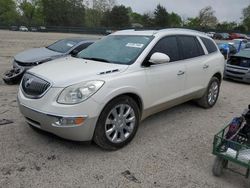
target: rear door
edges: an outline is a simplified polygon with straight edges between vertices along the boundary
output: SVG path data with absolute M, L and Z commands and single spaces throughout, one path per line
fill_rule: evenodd
M 195 36 L 191 36 L 182 35 L 178 36 L 178 42 L 180 46 L 182 59 L 185 62 L 186 66 L 186 78 L 185 93 L 188 94 L 198 91 L 206 87 L 205 85 L 207 82 L 207 76 L 208 74 L 206 73 L 209 68 L 209 66 L 206 62 L 207 57 L 206 59 L 205 53 L 197 37 Z

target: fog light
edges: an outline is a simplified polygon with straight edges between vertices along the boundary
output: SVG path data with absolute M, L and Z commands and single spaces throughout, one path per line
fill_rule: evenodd
M 55 125 L 58 126 L 77 126 L 83 124 L 85 119 L 82 117 L 59 117 L 57 122 L 55 122 Z

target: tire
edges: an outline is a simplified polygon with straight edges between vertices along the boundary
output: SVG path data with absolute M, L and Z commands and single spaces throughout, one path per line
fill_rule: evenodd
M 4 73 L 3 80 L 6 84 L 11 85 L 17 84 L 20 83 L 20 82 L 25 71 L 25 69 L 21 67 L 19 68 L 14 68 Z
M 222 175 L 223 171 L 223 169 L 227 167 L 228 161 L 228 160 L 222 158 L 217 156 L 214 161 L 214 162 L 212 170 L 214 176 L 219 177 Z
M 218 78 L 216 77 L 212 77 L 212 78 L 209 83 L 205 93 L 201 98 L 196 101 L 198 105 L 206 109 L 211 108 L 215 105 L 219 96 L 220 88 L 220 82 Z M 217 86 L 216 90 L 215 87 L 215 86 Z
M 95 143 L 104 149 L 109 150 L 116 150 L 128 144 L 134 137 L 137 131 L 140 119 L 140 115 L 139 108 L 135 101 L 131 98 L 127 96 L 120 96 L 110 101 L 105 107 L 101 113 L 97 122 L 93 139 Z

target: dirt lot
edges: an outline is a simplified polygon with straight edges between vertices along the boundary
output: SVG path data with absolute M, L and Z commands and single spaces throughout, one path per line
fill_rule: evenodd
M 213 136 L 220 129 L 233 117 L 239 115 L 250 102 L 250 85 L 227 81 L 223 81 L 220 97 L 215 107 L 209 110 L 204 110 L 191 103 L 187 103 L 154 115 L 143 121 L 134 140 L 126 147 L 118 151 L 112 152 L 103 151 L 94 144 L 65 141 L 52 135 L 34 131 L 24 121 L 18 110 L 16 99 L 18 86 L 7 86 L 0 80 L 0 119 L 5 118 L 13 120 L 13 124 L 0 126 L 0 187 L 72 187 L 143 187 L 210 188 L 250 188 L 250 180 L 228 171 L 220 178 L 215 178 L 211 172 L 214 157 L 211 153 Z M 18 52 L 29 48 L 43 46 L 58 39 L 75 36 L 75 34 L 39 33 L 27 33 L 4 31 L 0 31 L 0 75 L 11 67 L 11 57 Z

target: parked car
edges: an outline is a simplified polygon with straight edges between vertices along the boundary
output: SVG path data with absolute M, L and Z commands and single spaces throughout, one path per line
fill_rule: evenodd
M 250 83 L 250 49 L 245 49 L 243 50 L 242 50 L 238 53 L 232 56 L 231 57 L 227 62 L 225 69 L 224 76 L 224 78 L 227 78 L 247 83 Z
M 245 36 L 239 33 L 230 33 L 229 38 L 230 40 L 237 39 L 245 39 Z
M 231 43 L 217 43 L 217 45 L 223 55 L 224 55 L 225 59 L 227 59 L 231 57 L 233 55 L 237 53 L 237 50 L 235 46 Z
M 215 33 L 213 36 L 214 39 L 223 40 L 228 40 L 229 38 L 229 34 L 227 33 Z
M 37 32 L 39 30 L 35 27 L 30 27 L 30 31 L 33 32 Z
M 10 26 L 10 30 L 13 31 L 18 31 L 19 30 L 18 26 Z
M 222 40 L 223 38 L 223 37 L 220 33 L 216 33 L 213 35 L 213 39 Z
M 39 32 L 46 32 L 47 30 L 48 29 L 44 26 L 39 26 L 38 29 Z
M 144 31 L 126 30 L 110 34 L 81 52 L 75 57 L 68 57 L 55 60 L 47 64 L 43 64 L 27 71 L 23 78 L 18 94 L 18 98 L 20 109 L 28 124 L 70 140 L 82 141 L 93 140 L 103 148 L 111 150 L 121 148 L 130 142 L 136 133 L 141 120 L 157 112 L 189 100 L 196 100 L 199 105 L 205 108 L 210 108 L 214 106 L 219 96 L 220 85 L 224 69 L 224 58 L 213 40 L 202 33 L 190 30 L 180 29 L 164 29 L 166 30 Z
M 248 41 L 247 39 L 233 39 L 232 42 L 236 49 L 237 49 L 237 53 L 238 52 L 243 49 L 246 48 L 246 43 L 247 45 Z
M 207 32 L 206 35 L 212 38 L 214 37 L 215 32 Z
M 3 80 L 8 84 L 15 84 L 19 82 L 22 77 L 23 73 L 27 70 L 37 65 L 62 57 L 69 55 L 75 55 L 79 52 L 86 48 L 94 42 L 94 40 L 90 40 L 82 38 L 71 38 L 67 39 L 63 39 L 58 41 L 46 47 L 39 48 L 35 48 L 19 53 L 18 54 L 14 56 L 13 65 L 13 71 L 12 69 L 8 71 L 4 74 Z
M 28 32 L 28 28 L 25 26 L 20 26 L 19 28 L 19 32 L 20 31 Z

